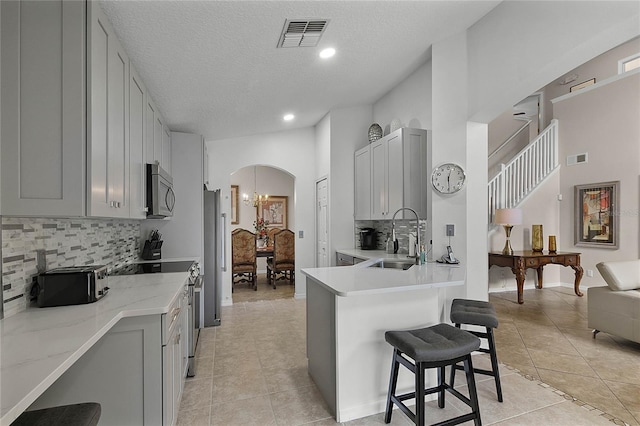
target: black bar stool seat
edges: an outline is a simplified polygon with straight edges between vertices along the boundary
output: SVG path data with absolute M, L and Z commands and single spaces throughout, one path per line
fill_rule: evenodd
M 458 328 L 463 324 L 485 327 L 485 332 L 466 330 L 478 337 L 487 339 L 489 349 L 481 348 L 478 351 L 489 354 L 491 359 L 492 371 L 477 368 L 473 369 L 475 373 L 486 375 L 494 377 L 498 401 L 503 402 L 496 350 L 493 329 L 498 327 L 498 320 L 496 312 L 493 306 L 490 302 L 465 299 L 454 299 L 451 306 L 450 320 Z M 454 387 L 455 373 L 456 369 L 461 370 L 464 368 L 459 365 L 454 365 L 451 370 L 450 383 Z
M 101 407 L 99 403 L 82 403 L 48 408 L 24 412 L 10 425 L 12 426 L 93 426 L 97 425 L 101 414 Z
M 476 426 L 480 426 L 481 422 L 476 390 L 471 353 L 479 348 L 480 340 L 472 334 L 446 324 L 438 324 L 430 327 L 405 331 L 386 331 L 385 340 L 394 347 L 385 418 L 385 423 L 390 423 L 394 403 L 417 425 L 421 426 L 425 425 L 425 414 L 424 399 L 426 395 L 438 392 L 438 406 L 444 409 L 445 399 L 445 390 L 451 393 L 471 408 L 472 412 L 437 424 L 440 425 L 453 425 L 473 420 Z M 452 365 L 463 361 L 470 398 L 468 398 L 459 392 L 445 382 L 445 366 Z M 415 374 L 415 391 L 405 394 L 395 395 L 400 363 Z M 431 388 L 425 389 L 425 369 L 438 368 L 438 385 Z M 415 398 L 415 414 L 402 401 Z

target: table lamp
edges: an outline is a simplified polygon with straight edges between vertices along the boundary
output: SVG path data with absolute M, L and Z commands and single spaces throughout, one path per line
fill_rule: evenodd
M 505 245 L 502 251 L 502 254 L 507 255 L 513 255 L 513 250 L 510 243 L 510 236 L 513 225 L 518 225 L 522 223 L 522 211 L 519 209 L 496 209 L 494 219 L 494 223 L 503 225 L 505 230 L 506 236 L 506 240 Z

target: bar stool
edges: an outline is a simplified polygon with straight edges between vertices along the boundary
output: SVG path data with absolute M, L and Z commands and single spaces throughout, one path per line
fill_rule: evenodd
M 425 425 L 425 414 L 424 399 L 426 395 L 438 392 L 438 406 L 443 409 L 445 405 L 445 390 L 451 393 L 471 408 L 473 412 L 439 423 L 439 425 L 453 425 L 465 422 L 473 419 L 476 426 L 480 426 L 481 422 L 472 362 L 471 353 L 479 348 L 480 340 L 471 334 L 447 324 L 438 324 L 430 327 L 406 331 L 386 331 L 385 340 L 394 347 L 391 371 L 385 416 L 385 423 L 390 423 L 392 414 L 393 403 L 397 405 L 416 425 L 421 426 Z M 454 365 L 459 362 L 463 362 L 469 391 L 469 399 L 445 382 L 445 366 Z M 396 387 L 400 363 L 415 374 L 415 391 L 396 396 Z M 425 369 L 437 368 L 438 374 L 438 385 L 431 388 L 425 389 Z M 415 398 L 415 414 L 401 401 Z
M 101 415 L 101 405 L 98 403 L 80 403 L 78 404 L 66 405 L 24 412 L 10 425 L 13 426 L 23 426 L 46 425 L 52 426 L 56 425 L 73 426 L 93 426 L 97 425 Z
M 494 377 L 495 381 L 498 401 L 503 403 L 503 398 L 502 393 L 495 344 L 493 329 L 498 327 L 498 320 L 496 312 L 493 306 L 490 302 L 464 299 L 454 299 L 452 303 L 450 317 L 451 322 L 459 329 L 461 324 L 474 325 L 485 327 L 486 332 L 467 330 L 469 332 L 480 338 L 485 338 L 488 342 L 488 349 L 482 348 L 477 350 L 481 352 L 490 354 L 492 367 L 492 371 L 475 368 L 474 372 L 480 374 L 486 375 Z M 459 365 L 454 365 L 451 370 L 450 385 L 454 387 L 455 373 L 456 369 L 460 370 L 464 369 Z

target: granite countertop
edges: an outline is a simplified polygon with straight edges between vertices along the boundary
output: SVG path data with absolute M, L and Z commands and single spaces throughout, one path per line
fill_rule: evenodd
M 368 267 L 382 260 L 409 262 L 405 254 L 388 254 L 383 251 L 337 250 L 340 253 L 369 259 L 361 263 L 351 266 L 344 266 L 320 268 L 308 268 L 302 269 L 302 273 L 318 282 L 325 288 L 337 296 L 353 296 L 408 291 L 430 288 L 465 285 L 466 270 L 463 266 L 434 263 L 428 263 L 424 265 L 413 265 L 407 270 Z
M 94 303 L 82 305 L 43 308 L 31 307 L 24 311 L 0 321 L 0 425 L 8 425 L 24 411 L 52 384 L 122 318 L 166 313 L 174 301 L 180 296 L 189 275 L 187 271 L 178 273 L 160 273 L 109 277 L 109 293 L 103 298 Z

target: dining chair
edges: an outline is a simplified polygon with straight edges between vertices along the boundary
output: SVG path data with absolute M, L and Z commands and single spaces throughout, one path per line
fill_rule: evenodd
M 275 234 L 283 230 L 282 228 L 271 228 L 267 231 L 268 241 L 269 239 L 269 244 L 272 245 L 274 241 Z
M 237 284 L 246 282 L 251 284 L 254 290 L 257 290 L 257 270 L 256 247 L 256 238 L 255 234 L 245 229 L 237 229 L 232 232 L 232 293 L 233 287 Z
M 273 252 L 274 253 L 272 258 L 267 259 L 267 276 L 268 282 L 275 289 L 277 280 L 289 279 L 290 284 L 294 284 L 295 280 L 295 240 L 293 230 L 284 229 L 274 235 Z M 279 278 L 277 276 L 281 274 Z

